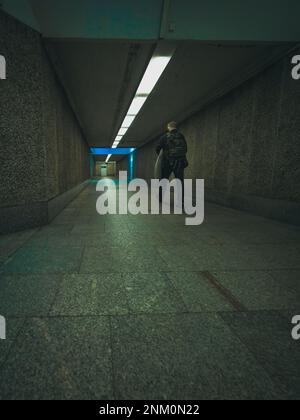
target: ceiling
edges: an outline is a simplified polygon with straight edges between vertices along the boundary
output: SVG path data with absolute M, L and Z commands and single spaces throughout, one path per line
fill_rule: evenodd
M 91 147 L 110 147 L 118 131 L 155 48 L 156 44 L 150 42 L 102 41 L 57 41 L 49 40 L 48 43 L 56 64 L 88 142 Z M 194 42 L 175 43 L 176 51 L 169 65 L 131 127 L 123 139 L 121 147 L 138 147 L 164 131 L 166 123 L 171 120 L 182 120 L 213 99 L 214 95 L 226 87 L 230 89 L 241 81 L 241 74 L 246 79 L 250 70 L 260 68 L 287 48 L 287 45 L 276 46 L 260 44 L 261 45 L 207 44 Z
M 246 41 L 250 40 L 270 42 L 277 41 L 300 41 L 300 28 L 299 24 L 300 4 L 299 0 L 250 0 L 246 1 L 236 0 L 87 0 L 1 0 L 0 6 L 6 11 L 39 31 L 44 36 L 48 38 L 101 39 L 127 39 L 152 40 L 165 39 L 174 40 L 229 41 L 233 40 Z
M 64 84 L 73 104 L 80 121 L 87 140 L 91 147 L 110 147 L 120 127 L 130 105 L 140 80 L 144 73 L 153 51 L 153 43 L 141 43 L 98 41 L 60 41 L 51 43 L 52 59 L 55 55 L 56 68 L 63 79 Z
M 300 37 L 300 28 L 298 21 L 299 0 L 254 0 L 242 2 L 237 0 L 149 0 L 14 0 L 1 0 L 0 8 L 40 31 L 57 74 L 65 89 L 88 143 L 92 147 L 110 147 L 119 129 L 154 51 L 170 46 L 175 50 L 173 58 L 138 116 L 121 143 L 123 147 L 138 147 L 162 133 L 167 122 L 174 119 L 180 122 L 219 96 L 234 88 L 281 57 Z

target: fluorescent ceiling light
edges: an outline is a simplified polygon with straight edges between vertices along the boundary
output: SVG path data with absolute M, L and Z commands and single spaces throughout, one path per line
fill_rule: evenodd
M 129 128 L 132 124 L 135 118 L 135 116 L 129 116 L 127 115 L 124 120 L 124 121 L 122 125 L 123 128 Z
M 119 136 L 124 136 L 128 130 L 128 128 L 122 127 L 119 132 L 118 135 Z
M 147 96 L 136 96 L 133 100 L 133 101 L 128 111 L 128 115 L 132 115 L 136 116 L 140 111 L 147 99 Z
M 134 98 L 127 113 L 127 115 L 124 120 L 121 128 L 113 144 L 113 148 L 117 148 L 117 146 L 120 142 L 123 137 L 127 132 L 134 120 L 142 108 L 146 101 L 149 95 L 152 91 L 171 60 L 172 55 L 168 56 L 156 56 L 152 58 L 147 68 Z M 106 162 L 108 162 L 112 155 L 108 155 Z
M 106 161 L 106 163 L 108 163 L 112 155 L 108 155 Z
M 157 56 L 157 57 L 152 58 L 145 73 L 136 95 L 149 95 L 152 91 L 169 63 L 172 57 L 173 56 L 161 57 Z

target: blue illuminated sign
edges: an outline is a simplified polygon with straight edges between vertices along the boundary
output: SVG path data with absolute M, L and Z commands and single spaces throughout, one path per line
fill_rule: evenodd
M 94 155 L 129 155 L 135 151 L 135 148 L 91 148 L 91 153 Z

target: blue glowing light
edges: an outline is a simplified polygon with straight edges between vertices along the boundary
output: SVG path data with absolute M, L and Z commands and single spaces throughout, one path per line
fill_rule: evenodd
M 91 148 L 90 150 L 92 155 L 129 155 L 135 151 L 135 148 Z
M 135 171 L 135 163 L 136 155 L 135 150 L 129 155 L 128 160 L 129 158 L 129 181 L 133 180 L 134 179 Z

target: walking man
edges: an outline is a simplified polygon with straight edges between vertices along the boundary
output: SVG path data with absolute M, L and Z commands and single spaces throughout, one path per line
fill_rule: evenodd
M 168 132 L 161 138 L 158 145 L 156 149 L 158 156 L 163 149 L 162 172 L 162 179 L 169 179 L 172 174 L 174 174 L 175 178 L 181 180 L 183 188 L 184 186 L 184 171 L 188 166 L 188 162 L 186 157 L 187 151 L 187 143 L 185 137 L 178 130 L 176 122 L 170 122 L 167 127 Z M 160 191 L 160 202 L 163 198 L 162 195 L 162 191 Z M 184 192 L 183 195 L 184 198 Z

